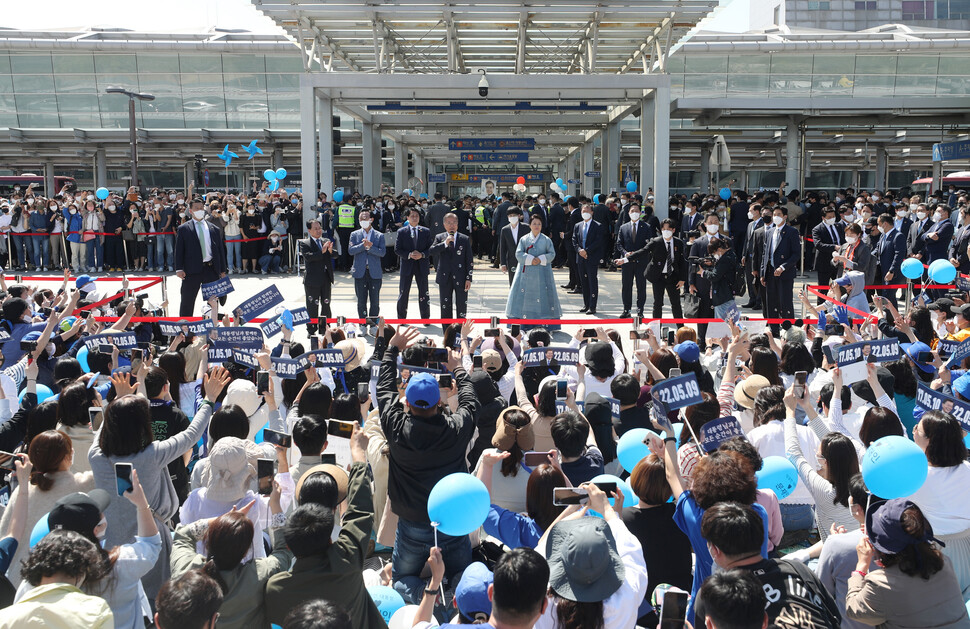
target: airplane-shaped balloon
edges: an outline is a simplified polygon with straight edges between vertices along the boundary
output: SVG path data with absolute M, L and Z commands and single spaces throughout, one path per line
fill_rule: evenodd
M 220 160 L 224 161 L 225 167 L 228 168 L 233 158 L 238 158 L 238 154 L 229 151 L 228 143 L 222 152 L 217 156 Z
M 257 154 L 263 155 L 263 150 L 256 145 L 257 140 L 252 140 L 249 145 L 241 145 L 241 147 L 248 155 L 248 160 L 252 160 L 255 156 Z

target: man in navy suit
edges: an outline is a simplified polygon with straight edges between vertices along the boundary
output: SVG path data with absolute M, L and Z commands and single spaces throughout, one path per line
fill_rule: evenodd
M 882 235 L 877 246 L 877 250 L 881 277 L 885 284 L 892 284 L 901 277 L 901 264 L 906 258 L 906 237 L 894 227 L 894 216 L 886 213 L 879 216 L 878 223 L 878 229 Z M 878 293 L 889 301 L 895 309 L 897 303 L 895 289 L 878 289 Z
M 924 255 L 925 242 L 922 237 L 933 225 L 933 221 L 929 218 L 927 205 L 921 203 L 917 208 L 915 220 L 912 224 L 906 238 L 907 250 L 909 255 L 925 262 Z
M 635 281 L 637 292 L 637 310 L 638 316 L 642 317 L 646 298 L 646 267 L 649 260 L 647 256 L 636 257 L 632 260 L 627 259 L 627 254 L 643 249 L 655 235 L 651 226 L 640 220 L 641 214 L 640 207 L 632 203 L 629 213 L 629 222 L 623 224 L 619 229 L 615 250 L 616 257 L 615 264 L 621 267 L 622 277 L 621 289 L 623 308 L 620 318 L 630 317 L 633 286 Z
M 412 281 L 416 282 L 419 295 L 418 302 L 421 319 L 430 319 L 430 305 L 428 285 L 429 275 L 429 264 L 428 257 L 431 245 L 431 234 L 428 228 L 420 225 L 421 214 L 417 207 L 412 206 L 407 215 L 407 224 L 398 230 L 395 251 L 400 259 L 400 295 L 397 305 L 398 318 L 403 319 L 407 318 L 407 309 Z
M 837 276 L 832 254 L 836 251 L 845 243 L 844 232 L 846 225 L 837 223 L 835 208 L 827 207 L 822 210 L 823 220 L 812 231 L 815 253 L 815 269 L 818 275 L 818 285 L 826 286 Z M 821 304 L 824 300 L 820 296 L 817 303 Z
M 175 265 L 176 275 L 182 279 L 180 311 L 179 316 L 192 316 L 195 302 L 203 283 L 210 283 L 226 276 L 227 268 L 225 239 L 222 230 L 205 220 L 204 201 L 198 197 L 192 200 L 190 204 L 191 218 L 179 227 L 176 234 Z M 217 315 L 218 300 L 214 298 L 209 301 L 213 311 Z
M 959 216 L 960 212 L 958 212 L 957 222 L 963 220 L 964 224 L 957 230 L 954 240 L 948 252 L 948 256 L 952 264 L 957 268 L 959 272 L 965 274 L 970 273 L 970 254 L 968 254 L 968 247 L 970 247 L 970 223 L 965 223 L 965 217 Z
M 598 287 L 598 264 L 603 255 L 603 251 L 605 227 L 593 220 L 593 207 L 589 204 L 584 204 L 581 209 L 581 221 L 574 228 L 572 236 L 573 244 L 576 254 L 577 269 L 585 306 L 579 311 L 591 314 L 596 314 Z
M 473 254 L 469 237 L 458 231 L 458 216 L 453 213 L 447 213 L 443 220 L 444 232 L 438 235 L 431 247 L 430 251 L 436 260 L 436 282 L 439 288 L 441 319 L 464 319 L 466 315 L 468 292 L 472 283 L 473 261 Z M 452 315 L 454 305 L 454 318 Z
M 947 252 L 954 234 L 954 226 L 950 219 L 951 209 L 945 205 L 937 205 L 933 215 L 933 224 L 922 237 L 924 245 L 925 256 L 922 261 L 928 265 L 937 260 L 947 258 Z
M 311 320 L 320 317 L 331 318 L 331 291 L 334 278 L 332 260 L 333 240 L 323 237 L 323 226 L 319 219 L 311 219 L 307 224 L 309 238 L 298 240 L 298 247 L 305 266 L 304 281 L 306 307 Z M 318 329 L 326 329 L 325 325 L 318 325 L 311 321 L 307 326 L 308 335 L 315 335 Z
M 352 257 L 351 275 L 355 280 L 355 290 L 357 298 L 357 310 L 359 318 L 376 317 L 380 316 L 380 290 L 382 283 L 382 259 L 386 252 L 385 238 L 382 233 L 372 228 L 372 218 L 369 210 L 360 211 L 359 222 L 362 228 L 350 233 L 348 252 Z M 371 303 L 368 316 L 368 298 Z
M 778 206 L 773 209 L 772 226 L 765 234 L 765 251 L 761 264 L 761 281 L 765 291 L 768 318 L 794 318 L 793 303 L 793 286 L 800 254 L 801 243 L 798 231 L 787 223 L 788 210 L 786 206 Z M 777 335 L 779 326 L 772 323 L 773 332 Z
M 703 219 L 697 211 L 698 204 L 695 200 L 690 200 L 685 203 L 685 208 L 684 213 L 681 219 L 681 229 L 678 236 L 686 242 L 687 238 L 687 232 L 698 229 Z
M 746 282 L 749 301 L 741 307 L 761 310 L 762 306 L 761 299 L 762 288 L 757 276 L 761 269 L 756 263 L 755 259 L 760 257 L 761 253 L 754 238 L 754 234 L 771 220 L 770 213 L 764 211 L 760 203 L 753 203 L 748 210 L 748 216 L 750 221 L 747 226 L 742 257 L 740 263 L 746 271 Z

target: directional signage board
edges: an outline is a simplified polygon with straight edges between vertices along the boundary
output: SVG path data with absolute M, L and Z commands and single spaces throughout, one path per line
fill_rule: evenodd
M 934 162 L 941 161 L 948 161 L 962 159 L 970 159 L 970 141 L 959 141 L 955 142 L 934 143 L 932 149 L 932 159 Z
M 529 162 L 529 152 L 462 152 L 460 156 L 460 161 L 466 163 L 493 162 Z
M 601 173 L 598 171 L 588 171 L 584 173 L 584 177 L 595 178 L 601 177 Z
M 568 179 L 567 182 L 569 184 L 579 184 L 583 182 L 579 179 Z
M 451 138 L 449 141 L 449 150 L 459 150 L 463 151 L 476 150 L 524 150 L 528 151 L 535 150 L 535 142 L 534 138 Z
M 450 175 L 452 182 L 466 182 L 477 183 L 485 180 L 496 181 L 500 183 L 515 183 L 518 177 L 524 177 L 527 182 L 544 182 L 550 177 L 545 173 L 527 173 L 519 175 L 515 174 L 504 174 L 500 175 L 482 174 L 472 174 L 456 173 Z
M 442 173 L 432 173 L 428 175 L 428 183 L 444 183 L 446 180 L 446 174 Z

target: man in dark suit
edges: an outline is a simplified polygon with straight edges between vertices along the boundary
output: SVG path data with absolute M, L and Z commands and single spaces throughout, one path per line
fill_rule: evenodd
M 566 285 L 561 285 L 561 288 L 567 289 L 570 293 L 580 293 L 579 277 L 576 252 L 573 241 L 573 235 L 576 225 L 582 221 L 580 207 L 580 202 L 577 197 L 573 196 L 567 200 L 566 217 L 566 227 L 564 241 L 564 246 L 566 257 L 566 261 L 569 271 L 569 279 Z
M 178 229 L 176 235 L 175 263 L 176 275 L 182 280 L 180 310 L 179 316 L 192 316 L 195 302 L 203 283 L 211 283 L 227 275 L 226 249 L 224 235 L 220 229 L 205 219 L 204 201 L 199 197 L 195 197 L 190 203 L 191 219 L 182 224 Z M 218 300 L 214 298 L 208 301 L 217 317 Z
M 508 211 L 509 224 L 502 229 L 499 238 L 499 244 L 498 257 L 501 271 L 508 273 L 510 287 L 511 286 L 518 263 L 516 256 L 516 251 L 519 239 L 531 231 L 522 221 L 522 212 L 520 208 L 513 206 Z
M 436 192 L 434 196 L 435 202 L 428 210 L 426 219 L 432 238 L 445 231 L 443 224 L 444 216 L 452 210 L 444 201 L 444 195 Z
M 924 259 L 924 248 L 925 244 L 922 237 L 934 225 L 928 214 L 928 210 L 926 204 L 919 204 L 916 213 L 916 217 L 906 236 L 907 251 L 909 256 L 915 257 L 918 259 Z
M 637 315 L 642 318 L 646 295 L 646 273 L 647 260 L 646 256 L 629 259 L 629 254 L 644 248 L 654 235 L 649 225 L 640 220 L 641 215 L 640 208 L 633 203 L 629 213 L 630 220 L 619 228 L 615 249 L 615 264 L 621 267 L 622 278 L 621 289 L 623 308 L 620 318 L 631 317 L 631 312 L 633 286 L 636 282 L 637 298 Z
M 697 211 L 698 204 L 695 200 L 690 200 L 685 203 L 685 208 L 684 213 L 681 219 L 681 227 L 678 236 L 682 239 L 686 241 L 686 236 L 687 232 L 698 229 L 703 219 Z
M 323 224 L 317 219 L 312 219 L 307 222 L 309 238 L 298 240 L 298 248 L 305 266 L 304 281 L 306 307 L 311 320 L 307 327 L 308 335 L 315 335 L 318 329 L 324 329 L 311 321 L 319 317 L 330 318 L 332 314 L 330 305 L 332 285 L 334 281 L 332 259 L 333 241 L 328 238 L 323 238 Z
M 441 319 L 465 319 L 467 304 L 467 295 L 471 285 L 473 268 L 473 254 L 469 237 L 458 232 L 458 218 L 454 213 L 447 213 L 443 221 L 445 232 L 437 236 L 430 250 L 437 260 L 436 269 L 436 282 L 439 288 Z M 454 318 L 452 315 L 454 305 Z
M 765 206 L 762 210 L 763 224 L 752 233 L 751 258 L 750 264 L 752 271 L 751 271 L 757 286 L 759 298 L 759 306 L 763 317 L 767 318 L 767 300 L 765 297 L 765 289 L 761 281 L 761 269 L 765 256 L 765 238 L 768 231 L 772 226 L 772 210 Z
M 832 254 L 836 251 L 845 243 L 844 234 L 845 225 L 838 224 L 836 218 L 836 212 L 834 208 L 828 207 L 822 210 L 823 221 L 812 230 L 812 237 L 814 241 L 815 259 L 815 267 L 818 277 L 818 285 L 827 286 L 835 276 L 835 268 L 833 262 Z M 820 296 L 817 303 L 821 304 L 824 300 Z
M 677 224 L 674 220 L 668 218 L 661 222 L 661 236 L 650 240 L 640 250 L 628 252 L 627 259 L 645 262 L 645 279 L 651 283 L 653 297 L 652 318 L 662 318 L 665 292 L 670 301 L 674 318 L 681 318 L 683 314 L 679 291 L 683 286 L 687 277 L 687 260 L 685 242 L 674 236 Z
M 933 224 L 922 237 L 924 245 L 925 256 L 922 261 L 928 265 L 937 260 L 947 258 L 947 252 L 953 239 L 954 229 L 953 224 L 950 219 L 951 209 L 945 205 L 938 205 L 935 209 L 933 217 Z
M 794 318 L 793 301 L 793 286 L 801 250 L 801 244 L 799 234 L 795 228 L 787 224 L 788 210 L 786 206 L 778 206 L 773 209 L 773 226 L 765 232 L 764 256 L 761 262 L 761 281 L 765 291 L 768 318 Z M 777 336 L 779 326 L 772 323 L 772 329 Z
M 690 293 L 697 295 L 699 299 L 699 308 L 696 317 L 701 318 L 713 318 L 714 314 L 710 280 L 698 271 L 704 270 L 697 264 L 692 262 L 689 265 L 687 282 Z M 720 220 L 717 212 L 711 212 L 706 215 L 702 226 L 704 233 L 693 242 L 689 249 L 688 258 L 704 258 L 709 256 L 708 248 L 711 239 L 718 236 L 720 228 Z M 707 324 L 698 324 L 698 342 L 701 348 L 706 347 L 706 338 Z
M 894 217 L 887 213 L 880 215 L 878 221 L 879 231 L 883 234 L 879 240 L 877 249 L 879 266 L 879 276 L 884 284 L 892 284 L 901 280 L 901 264 L 906 258 L 906 237 L 894 228 Z M 895 308 L 897 304 L 895 289 L 878 289 L 878 293 L 889 301 Z
M 558 193 L 552 192 L 550 196 L 549 224 L 550 236 L 553 242 L 556 253 L 556 255 L 552 263 L 552 268 L 561 268 L 565 257 L 564 245 L 566 232 L 566 214 L 560 201 L 560 197 Z
M 749 301 L 741 307 L 761 310 L 761 286 L 757 276 L 760 267 L 755 263 L 755 259 L 761 257 L 757 245 L 754 241 L 754 233 L 765 226 L 766 221 L 770 221 L 770 214 L 766 211 L 762 214 L 763 208 L 759 203 L 754 203 L 749 208 L 748 215 L 752 217 L 747 226 L 740 264 L 744 267 Z M 761 245 L 763 249 L 763 240 Z
M 591 205 L 585 203 L 581 209 L 581 215 L 582 221 L 575 226 L 572 236 L 573 244 L 576 254 L 577 270 L 584 301 L 584 307 L 579 311 L 595 315 L 598 293 L 598 263 L 604 253 L 604 236 L 606 228 L 593 220 L 593 209 Z
M 966 223 L 957 231 L 948 253 L 948 257 L 951 263 L 957 268 L 959 272 L 965 274 L 970 273 L 970 254 L 968 254 L 968 247 L 970 247 L 970 223 Z M 958 212 L 958 214 L 964 214 L 967 212 Z M 964 217 L 960 217 L 956 220 L 961 220 Z
M 492 268 L 499 268 L 498 250 L 499 236 L 503 227 L 508 224 L 507 213 L 508 209 L 513 205 L 511 201 L 512 197 L 509 192 L 502 192 L 502 202 L 497 206 L 492 218 L 492 241 L 493 245 L 492 258 Z
M 421 213 L 416 207 L 411 207 L 407 215 L 407 224 L 398 229 L 395 250 L 400 259 L 399 299 L 397 305 L 398 318 L 403 319 L 407 318 L 407 310 L 412 282 L 417 282 L 419 312 L 422 319 L 430 319 L 430 305 L 428 284 L 429 276 L 429 255 L 432 239 L 428 228 L 420 225 Z

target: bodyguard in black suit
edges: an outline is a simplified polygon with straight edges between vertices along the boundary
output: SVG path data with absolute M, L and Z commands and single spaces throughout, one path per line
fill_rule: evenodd
M 948 258 L 947 253 L 954 235 L 954 227 L 950 219 L 950 207 L 943 205 L 937 205 L 934 215 L 935 222 L 922 237 L 925 254 L 922 261 L 928 265 L 937 260 Z
M 703 269 L 697 264 L 692 262 L 689 263 L 687 284 L 691 293 L 696 294 L 699 299 L 698 318 L 713 318 L 714 312 L 710 279 L 697 272 Z M 704 223 L 700 226 L 705 232 L 693 242 L 689 249 L 688 258 L 704 258 L 709 256 L 708 250 L 711 239 L 719 235 L 720 221 L 719 216 L 713 212 L 704 216 Z M 706 346 L 706 338 L 707 324 L 698 324 L 698 342 L 702 348 Z
M 430 250 L 436 261 L 436 282 L 439 288 L 441 319 L 465 319 L 467 304 L 467 295 L 471 285 L 473 268 L 473 254 L 469 237 L 458 232 L 458 217 L 450 212 L 444 218 L 443 224 L 445 232 L 437 236 Z M 454 304 L 454 317 L 452 316 Z
M 580 209 L 580 201 L 575 197 L 570 197 L 567 202 L 566 215 L 566 226 L 564 242 L 566 261 L 569 271 L 569 279 L 567 284 L 560 286 L 572 292 L 580 292 L 579 277 L 576 252 L 573 241 L 573 233 L 577 224 L 582 221 Z
M 801 250 L 800 238 L 797 230 L 786 223 L 788 213 L 787 206 L 778 206 L 773 209 L 773 226 L 765 231 L 764 256 L 761 262 L 761 281 L 766 290 L 767 318 L 794 318 L 793 303 L 793 286 Z M 777 336 L 779 326 L 772 323 L 772 328 Z
M 559 194 L 554 192 L 550 194 L 549 227 L 552 240 L 555 248 L 556 254 L 555 258 L 552 263 L 553 268 L 558 268 L 562 266 L 565 257 L 564 244 L 566 232 L 566 214 L 560 200 Z
M 957 268 L 959 272 L 965 274 L 970 273 L 970 256 L 967 251 L 970 246 L 970 224 L 965 224 L 957 230 L 956 234 L 948 253 L 948 257 L 953 265 Z
M 323 230 L 321 222 L 315 218 L 307 222 L 309 237 L 298 241 L 298 249 L 305 265 L 304 282 L 306 307 L 311 320 L 307 327 L 308 334 L 315 335 L 317 330 L 324 327 L 313 323 L 312 320 L 319 317 L 330 318 L 332 314 L 330 305 L 332 285 L 334 281 L 332 259 L 333 241 L 328 238 L 323 238 Z
M 685 210 L 681 220 L 681 227 L 678 236 L 686 241 L 686 236 L 687 232 L 698 229 L 702 221 L 702 217 L 697 211 L 697 201 L 690 200 L 685 203 Z
M 180 316 L 192 316 L 195 302 L 198 296 L 202 284 L 215 281 L 227 275 L 226 247 L 223 231 L 206 220 L 203 200 L 197 197 L 189 204 L 192 218 L 180 226 L 176 232 L 175 267 L 177 276 L 182 279 L 180 311 Z
M 512 205 L 508 211 L 509 224 L 502 229 L 499 238 L 498 258 L 501 270 L 508 273 L 510 287 L 514 278 L 515 271 L 518 265 L 518 261 L 515 255 L 519 239 L 529 233 L 530 229 L 522 221 L 522 210 Z
M 922 259 L 924 251 L 924 241 L 922 237 L 926 234 L 933 225 L 933 221 L 929 218 L 927 208 L 924 204 L 920 204 L 917 210 L 916 217 L 906 236 L 906 242 L 908 255 Z
M 756 264 L 756 259 L 760 260 L 761 252 L 754 238 L 754 234 L 766 224 L 766 220 L 770 223 L 770 214 L 766 211 L 762 216 L 762 207 L 758 203 L 750 205 L 749 212 L 754 218 L 747 225 L 742 254 L 741 265 L 744 267 L 749 301 L 742 307 L 758 309 L 762 309 L 761 290 L 761 285 L 758 279 L 759 264 Z M 763 240 L 760 245 L 763 250 Z
M 398 319 L 406 319 L 412 281 L 417 283 L 419 297 L 418 301 L 420 317 L 424 319 L 430 319 L 430 304 L 428 284 L 429 276 L 429 255 L 432 239 L 429 228 L 420 225 L 421 214 L 415 206 L 408 211 L 407 224 L 398 229 L 395 250 L 400 260 L 399 298 L 397 304 Z
M 900 281 L 901 276 L 901 264 L 907 257 L 906 244 L 906 237 L 895 229 L 893 216 L 887 213 L 881 215 L 878 220 L 879 229 L 882 235 L 878 243 L 877 249 L 880 272 L 880 276 L 885 284 L 890 284 Z M 878 289 L 878 293 L 885 298 L 896 308 L 896 289 Z
M 643 249 L 654 235 L 649 225 L 640 220 L 639 207 L 634 206 L 630 221 L 620 226 L 615 247 L 616 265 L 621 267 L 622 279 L 621 289 L 623 308 L 620 318 L 629 318 L 632 304 L 633 286 L 636 282 L 637 296 L 637 308 L 638 316 L 643 316 L 646 293 L 646 273 L 647 260 L 645 256 L 632 259 L 627 258 L 630 253 Z
M 573 246 L 576 251 L 576 260 L 577 270 L 584 301 L 584 307 L 579 311 L 595 315 L 598 292 L 598 263 L 604 253 L 604 240 L 606 228 L 592 219 L 593 214 L 592 207 L 588 204 L 584 204 L 581 209 L 581 215 L 582 221 L 575 226 L 572 236 Z
M 673 219 L 664 219 L 661 223 L 661 236 L 651 239 L 642 249 L 628 253 L 627 258 L 632 261 L 645 261 L 645 279 L 651 283 L 653 297 L 652 318 L 662 318 L 665 292 L 670 301 L 674 318 L 681 318 L 683 314 L 679 292 L 687 278 L 687 260 L 685 241 L 675 237 L 676 223 Z
M 835 276 L 835 268 L 833 261 L 832 254 L 836 251 L 845 243 L 844 234 L 845 226 L 836 223 L 836 212 L 834 208 L 829 207 L 824 209 L 822 215 L 823 221 L 812 230 L 812 237 L 814 241 L 815 257 L 815 266 L 818 276 L 818 285 L 827 286 Z M 823 299 L 819 296 L 818 303 L 823 303 Z

